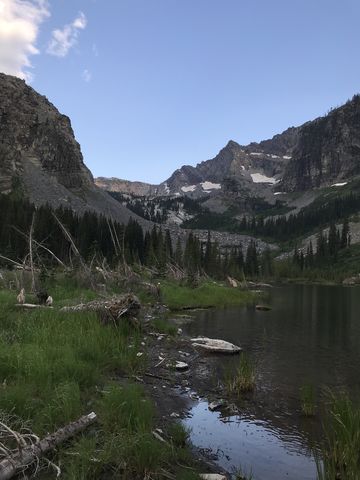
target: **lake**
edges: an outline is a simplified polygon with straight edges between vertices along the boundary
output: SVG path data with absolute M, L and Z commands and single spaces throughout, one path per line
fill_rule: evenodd
M 327 388 L 348 391 L 351 396 L 359 398 L 360 374 L 360 288 L 355 287 L 300 285 L 270 288 L 265 302 L 271 306 L 271 311 L 257 311 L 253 306 L 215 310 L 196 311 L 194 321 L 186 326 L 186 332 L 192 336 L 200 335 L 227 340 L 241 346 L 256 365 L 257 377 L 256 388 L 250 399 L 237 402 L 241 415 L 224 417 L 218 412 L 210 412 L 206 401 L 201 401 L 193 407 L 190 418 L 185 420 L 185 425 L 191 428 L 191 440 L 197 447 L 210 449 L 218 455 L 217 463 L 229 471 L 240 468 L 246 473 L 252 472 L 254 480 L 316 480 L 316 467 L 313 456 L 321 436 L 321 424 Z M 317 400 L 317 415 L 313 418 L 304 417 L 301 412 L 300 389 L 304 384 L 311 384 L 315 388 Z M 214 378 L 208 380 L 213 383 L 222 378 L 225 372 L 236 368 L 238 356 L 215 358 Z

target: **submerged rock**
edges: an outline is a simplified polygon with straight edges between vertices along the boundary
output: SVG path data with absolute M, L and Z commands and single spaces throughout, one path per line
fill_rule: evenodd
M 271 309 L 271 307 L 267 305 L 256 305 L 256 310 L 263 311 L 270 311 Z
M 242 348 L 229 342 L 223 340 L 217 339 L 212 339 L 205 337 L 199 337 L 191 339 L 192 345 L 196 348 L 207 352 L 232 354 L 239 353 L 242 349 Z

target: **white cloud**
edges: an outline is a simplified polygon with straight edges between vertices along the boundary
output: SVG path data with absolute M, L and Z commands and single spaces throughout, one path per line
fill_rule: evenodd
M 17 76 L 31 82 L 32 75 L 29 70 L 32 66 L 30 60 L 31 56 L 40 53 L 36 46 L 36 42 L 38 35 L 40 24 L 50 15 L 48 1 L 46 0 L 0 0 L 0 71 L 8 74 Z
M 89 70 L 85 69 L 82 73 L 82 77 L 84 81 L 88 83 L 90 82 L 92 78 L 92 74 Z
M 86 29 L 87 21 L 86 17 L 83 12 L 79 12 L 78 17 L 70 24 L 65 25 L 62 29 L 56 29 L 52 31 L 52 37 L 48 45 L 47 52 L 49 54 L 60 57 L 65 57 L 68 53 L 71 48 L 77 43 L 80 30 Z

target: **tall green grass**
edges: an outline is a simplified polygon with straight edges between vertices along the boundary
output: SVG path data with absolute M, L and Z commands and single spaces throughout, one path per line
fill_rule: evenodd
M 245 353 L 241 353 L 239 363 L 234 372 L 232 371 L 228 371 L 225 376 L 225 387 L 228 393 L 238 395 L 245 392 L 250 392 L 255 389 L 256 375 L 256 371 L 255 367 L 253 363 L 250 359 Z
M 358 480 L 360 477 L 360 405 L 353 403 L 346 394 L 337 395 L 333 394 L 329 394 L 329 403 L 327 419 L 324 424 L 324 428 L 325 440 L 321 454 L 322 459 L 317 460 L 318 476 L 318 480 Z
M 161 292 L 163 301 L 169 308 L 174 310 L 183 308 L 208 307 L 222 307 L 232 305 L 244 305 L 255 300 L 253 292 L 228 287 L 218 283 L 207 282 L 203 283 L 199 286 L 194 288 L 165 281 L 161 285 Z
M 169 471 L 182 475 L 182 469 L 176 466 L 179 462 L 188 465 L 193 463 L 185 446 L 179 444 L 179 439 L 184 438 L 178 428 L 174 441 L 169 433 L 167 443 L 161 443 L 151 434 L 156 425 L 156 416 L 153 404 L 138 385 L 128 384 L 120 385 L 121 381 L 145 368 L 144 357 L 136 357 L 141 340 L 139 332 L 126 327 L 105 326 L 100 323 L 95 313 L 75 312 L 62 312 L 57 309 L 19 310 L 14 306 L 16 293 L 0 290 L 0 416 L 7 419 L 9 415 L 15 416 L 37 435 L 42 436 L 93 410 L 98 414 L 98 422 L 77 438 L 54 454 L 54 462 L 61 464 L 64 478 L 72 480 L 93 480 L 101 478 L 113 479 L 164 478 L 163 471 Z M 61 285 L 63 302 L 68 302 L 70 298 L 80 301 Z M 48 478 L 46 472 L 40 473 L 38 478 Z M 87 297 L 87 291 L 81 293 L 83 299 Z

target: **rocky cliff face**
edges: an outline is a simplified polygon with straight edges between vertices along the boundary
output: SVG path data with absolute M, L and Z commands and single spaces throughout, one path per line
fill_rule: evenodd
M 14 187 L 19 188 L 36 204 L 48 203 L 53 206 L 64 205 L 80 212 L 90 209 L 105 214 L 110 214 L 120 221 L 127 221 L 132 214 L 110 197 L 107 193 L 96 187 L 91 173 L 84 163 L 80 147 L 74 136 L 69 118 L 61 114 L 45 97 L 40 95 L 23 81 L 15 77 L 0 74 L 0 192 L 8 194 Z
M 287 191 L 302 191 L 323 186 L 327 186 L 349 180 L 360 174 L 360 95 L 355 95 L 353 99 L 342 106 L 332 111 L 327 115 L 305 124 L 300 129 L 297 143 L 293 153 L 293 157 L 286 167 L 283 177 L 282 187 Z
M 93 183 L 93 179 L 91 174 L 84 164 L 80 148 L 74 137 L 69 118 L 60 114 L 52 104 L 44 97 L 38 94 L 23 81 L 0 73 L 0 161 L 2 189 L 10 188 L 13 177 L 22 173 L 25 165 L 30 163 L 38 167 L 56 179 L 66 188 L 77 189 Z

